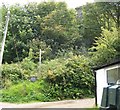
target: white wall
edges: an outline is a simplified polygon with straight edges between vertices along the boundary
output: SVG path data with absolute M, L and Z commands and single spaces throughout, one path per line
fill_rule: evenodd
M 105 73 L 105 70 L 103 69 L 99 69 L 101 70 L 97 70 L 96 73 L 97 87 L 97 103 L 99 107 L 101 104 L 102 97 L 103 89 L 106 85 L 107 87 L 107 79 L 106 81 L 107 77 Z
M 120 64 L 116 64 L 116 65 L 111 66 L 97 70 L 96 73 L 96 83 L 97 89 L 96 87 L 97 91 L 97 104 L 100 108 L 102 98 L 103 90 L 104 87 L 108 86 L 107 81 L 107 76 L 106 72 L 107 70 L 116 68 L 120 67 Z

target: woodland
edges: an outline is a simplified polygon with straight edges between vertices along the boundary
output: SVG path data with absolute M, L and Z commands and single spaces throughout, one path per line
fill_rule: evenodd
M 62 2 L 44 2 L 40 3 L 30 3 L 22 6 L 18 4 L 10 6 L 10 18 L 5 46 L 4 54 L 3 59 L 3 63 L 1 69 L 1 84 L 0 88 L 1 101 L 6 102 L 15 102 L 19 103 L 24 102 L 47 101 L 51 101 L 69 99 L 79 99 L 89 97 L 94 97 L 95 87 L 93 68 L 97 66 L 103 65 L 119 58 L 120 56 L 120 26 L 120 2 L 108 2 L 88 3 L 75 9 L 68 8 L 66 3 Z M 3 35 L 5 23 L 6 19 L 7 9 L 5 5 L 0 8 L 1 15 L 0 16 L 1 25 L 0 23 L 0 44 L 2 44 Z M 42 50 L 41 55 L 40 54 L 40 49 Z M 34 78 L 34 80 L 30 79 Z

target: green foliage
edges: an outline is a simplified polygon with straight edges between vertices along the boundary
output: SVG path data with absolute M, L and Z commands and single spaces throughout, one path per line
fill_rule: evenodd
M 8 65 L 10 64 L 6 64 L 2 66 L 2 78 L 3 82 L 2 80 L 3 83 L 3 87 L 7 87 L 11 86 L 12 81 L 13 83 L 17 83 L 21 80 L 19 79 L 22 79 L 22 72 L 21 67 L 20 69 L 18 64 L 14 64 Z
M 10 77 L 7 75 L 15 75 L 21 72 L 20 75 L 24 76 L 24 79 L 19 77 L 17 77 L 19 79 L 17 79 L 13 76 L 10 81 L 10 85 L 5 89 L 5 88 L 1 90 L 2 101 L 13 102 L 21 102 L 40 101 L 50 101 L 66 99 L 72 99 L 88 97 L 92 96 L 94 92 L 93 87 L 94 89 L 94 78 L 91 70 L 90 67 L 89 59 L 83 56 L 74 56 L 72 55 L 68 58 L 60 58 L 49 61 L 44 62 L 41 66 L 40 75 L 41 77 L 37 77 L 37 81 L 35 82 L 31 82 L 25 79 L 28 78 L 28 75 L 26 75 L 26 72 L 30 72 L 29 76 L 30 75 L 35 72 L 35 65 L 29 58 L 29 57 L 25 59 L 15 68 L 15 65 L 17 64 L 10 64 L 8 65 L 12 67 L 9 69 L 6 65 L 2 65 L 7 68 L 5 69 L 3 69 L 3 71 L 5 78 L 10 79 Z M 15 83 L 11 81 L 14 79 L 16 79 L 15 80 Z M 11 68 L 15 70 L 13 70 L 11 71 Z M 19 71 L 18 69 L 21 69 L 21 71 Z M 16 69 L 18 71 L 16 73 Z M 16 81 L 20 81 L 18 82 L 16 82 Z
M 44 84 L 43 81 L 39 81 L 32 83 L 34 82 L 24 81 L 23 82 L 16 85 L 14 85 L 11 87 L 7 89 L 1 90 L 0 89 L 0 94 L 2 98 L 1 101 L 6 102 L 18 102 L 16 103 L 24 102 L 39 101 L 44 101 L 49 99 L 42 93 L 43 85 Z
M 38 67 L 37 66 L 33 61 L 32 58 L 33 60 L 33 52 L 31 48 L 29 51 L 29 56 L 23 59 L 24 60 L 20 63 L 21 65 L 22 70 L 23 68 L 23 75 L 24 73 L 25 75 L 24 70 L 29 74 L 29 76 L 33 74 L 31 73 L 36 71 L 34 70 Z
M 42 60 L 55 58 L 57 52 L 63 50 L 63 49 L 68 50 L 66 49 L 75 47 L 73 45 L 76 38 L 79 37 L 77 21 L 76 16 L 76 12 L 73 10 L 69 10 L 64 2 L 43 2 L 39 4 L 35 3 L 31 3 L 24 6 L 18 5 L 10 6 L 11 15 L 9 24 L 8 28 L 8 32 L 7 36 L 5 49 L 4 54 L 4 62 L 10 63 L 14 62 L 21 61 L 26 57 L 27 57 L 29 52 L 29 48 L 33 48 L 34 56 L 33 60 L 37 62 L 39 57 L 39 49 L 43 49 L 41 50 L 46 52 L 42 55 Z M 2 15 L 4 16 L 7 14 L 5 13 Z
M 41 52 L 42 56 L 41 54 L 42 59 L 41 57 L 42 60 L 51 59 L 52 57 L 52 49 L 49 47 L 51 46 L 49 46 L 43 41 L 42 41 L 37 38 L 38 39 L 33 39 L 32 42 L 31 40 L 29 44 L 28 42 L 29 47 L 33 50 L 33 59 L 36 63 L 37 62 L 39 61 L 39 56 L 40 52 L 39 52 L 41 48 L 42 54 Z M 43 51 L 44 51 L 44 52 L 43 53 Z
M 95 37 L 100 35 L 101 31 L 101 27 L 103 24 L 101 23 L 101 19 L 99 15 L 101 14 L 100 11 L 96 5 L 97 4 L 88 4 L 84 6 L 82 6 L 81 10 L 82 14 L 82 18 L 81 16 L 79 23 L 80 21 L 80 33 L 82 36 L 82 42 L 81 41 L 80 44 L 82 43 L 82 45 L 88 47 L 90 47 L 91 46 L 93 42 Z
M 67 63 L 67 59 L 63 58 L 58 58 L 50 61 L 45 61 L 41 66 L 41 71 L 40 69 L 41 74 L 43 77 L 44 79 L 47 75 L 51 74 L 49 75 L 53 75 L 53 73 L 59 73 L 57 74 L 62 73 L 66 63 Z
M 21 81 L 29 78 L 30 76 L 35 75 L 36 75 L 36 73 L 37 65 L 31 60 L 32 58 L 32 49 L 29 53 L 29 56 L 24 59 L 22 60 L 24 61 L 14 64 L 4 64 L 2 67 L 2 75 L 1 73 L 2 77 L 2 86 L 6 88 L 7 88 L 13 84 L 16 84 Z
M 4 54 L 4 57 L 3 62 L 11 63 L 13 62 L 22 61 L 29 53 L 29 48 L 33 48 L 34 56 L 33 60 L 37 63 L 39 56 L 39 49 L 41 49 L 45 52 L 42 57 L 43 60 L 49 59 L 53 59 L 61 51 L 67 51 L 71 49 L 72 51 L 77 50 L 78 55 L 81 51 L 84 54 L 87 50 L 93 43 L 96 36 L 100 36 L 102 31 L 101 27 L 105 28 L 106 29 L 111 30 L 111 27 L 119 27 L 119 2 L 117 3 L 99 3 L 87 4 L 79 8 L 77 8 L 82 14 L 83 15 L 78 18 L 76 16 L 76 11 L 74 10 L 68 9 L 66 4 L 63 2 L 43 2 L 39 4 L 35 3 L 31 3 L 23 6 L 19 5 L 10 6 L 11 15 L 9 24 Z M 1 9 L 2 13 L 1 17 L 2 21 L 1 26 L 4 26 L 5 20 L 5 18 L 7 10 L 5 6 L 4 5 Z M 2 27 L 1 32 L 4 31 Z M 1 40 L 2 36 L 1 38 L 0 36 L 0 42 Z
M 37 67 L 37 66 L 34 62 L 27 58 L 23 59 L 23 61 L 21 63 L 22 73 L 24 74 L 26 78 L 36 74 L 36 71 L 35 71 Z
M 115 26 L 115 28 L 118 28 L 120 24 L 119 23 L 119 19 L 120 21 L 119 17 L 119 13 L 120 7 L 119 8 L 120 2 L 110 2 L 104 3 L 106 2 L 99 2 L 101 3 L 96 3 L 96 4 L 99 9 L 100 11 L 101 9 L 100 13 L 104 20 L 107 25 L 103 28 L 107 28 L 108 30 L 111 29 L 112 26 Z
M 66 8 L 61 10 L 56 10 L 52 12 L 44 18 L 42 25 L 42 33 L 43 33 L 46 40 L 46 43 L 51 46 L 51 48 L 55 51 L 57 51 L 61 49 L 64 49 L 72 47 L 72 43 L 74 43 L 75 39 L 79 36 L 77 22 L 75 12 L 72 10 L 67 10 Z
M 119 15 L 118 17 L 119 3 L 100 3 L 88 4 L 84 6 L 80 7 L 82 14 L 79 20 L 76 16 L 75 10 L 67 9 L 67 5 L 63 2 L 43 2 L 39 4 L 35 3 L 31 3 L 23 6 L 19 5 L 15 5 L 10 7 L 11 15 L 8 30 L 5 48 L 4 55 L 2 70 L 2 77 L 3 89 L 0 91 L 2 96 L 2 101 L 15 102 L 45 101 L 49 101 L 67 99 L 73 98 L 72 99 L 88 97 L 94 94 L 94 78 L 91 69 L 91 65 L 98 65 L 106 63 L 115 58 L 120 56 L 120 38 L 118 37 L 119 33 Z M 5 21 L 5 17 L 7 10 L 4 5 L 0 10 L 2 13 L 2 17 L 0 14 L 0 21 L 2 18 L 3 22 L 0 25 L 0 32 L 2 32 Z M 37 68 L 37 63 L 39 60 L 39 50 L 45 51 L 42 54 L 42 64 Z M 37 76 L 37 81 L 33 83 L 28 81 L 28 79 L 33 76 Z M 91 58 L 80 55 L 81 54 L 88 55 L 87 50 L 91 45 L 92 47 L 90 50 Z M 2 37 L 0 37 L 0 44 L 2 40 Z M 10 62 L 12 64 L 6 64 Z M 94 40 L 96 42 L 93 44 Z
M 119 12 L 120 8 L 119 6 L 119 2 L 98 2 L 94 3 L 89 3 L 83 6 L 81 6 L 75 9 L 78 11 L 78 16 L 79 16 L 78 18 L 80 26 L 79 27 L 80 35 L 82 36 L 82 40 L 78 38 L 80 40 L 77 40 L 77 45 L 80 47 L 82 45 L 88 48 L 89 48 L 93 45 L 95 37 L 99 37 L 102 31 L 101 27 L 102 27 L 106 29 L 111 30 L 111 26 L 112 27 L 118 28 L 120 24 L 119 21 L 120 21 L 119 16 Z
M 51 97 L 58 98 L 60 101 L 60 99 L 73 98 L 81 98 L 89 96 L 93 94 L 94 82 L 94 80 L 91 69 L 90 70 L 89 60 L 82 56 L 76 56 L 74 57 L 69 59 L 66 63 L 62 62 L 63 69 L 62 67 L 60 71 L 60 69 L 56 68 L 57 71 L 50 69 L 49 69 L 47 77 L 45 78 L 46 82 L 50 84 L 49 86 L 49 90 L 47 87 L 46 93 Z M 50 93 L 52 94 L 49 94 Z
M 102 37 L 97 38 L 94 45 L 91 49 L 93 52 L 91 52 L 92 56 L 92 60 L 94 63 L 94 65 L 98 65 L 103 64 L 107 62 L 109 62 L 113 59 L 117 57 L 119 55 L 120 55 L 119 47 L 119 43 L 117 42 L 120 42 L 120 40 L 118 36 L 119 34 L 117 29 L 116 28 L 112 28 L 112 30 L 103 29 L 101 36 Z

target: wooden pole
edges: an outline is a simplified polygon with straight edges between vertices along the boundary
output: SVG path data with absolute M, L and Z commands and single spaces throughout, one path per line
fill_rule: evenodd
M 41 52 L 42 52 L 40 48 L 39 55 L 39 66 L 41 66 Z

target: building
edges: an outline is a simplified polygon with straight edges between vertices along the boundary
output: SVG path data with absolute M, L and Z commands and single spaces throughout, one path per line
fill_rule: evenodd
M 94 68 L 95 79 L 96 83 L 95 81 L 96 89 L 96 106 L 97 104 L 99 108 L 100 107 L 102 99 L 103 92 L 103 88 L 108 86 L 111 85 L 117 84 L 120 80 L 120 60 L 116 60 L 116 61 L 110 63 L 99 67 Z

